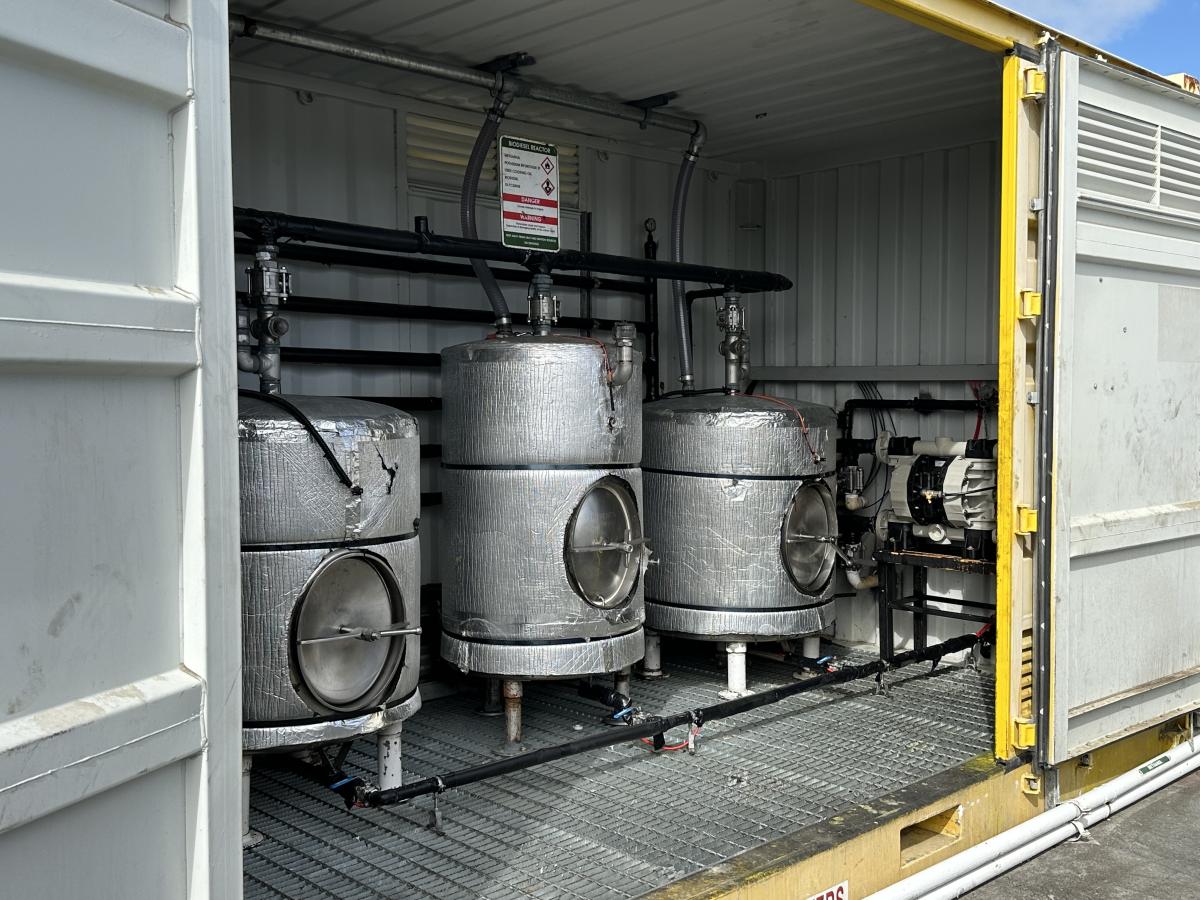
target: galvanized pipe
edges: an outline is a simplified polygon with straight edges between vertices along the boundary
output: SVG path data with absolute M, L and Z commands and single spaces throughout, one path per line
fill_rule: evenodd
M 377 734 L 377 779 L 380 786 L 400 787 L 403 783 L 402 762 L 402 722 L 383 727 Z
M 422 57 L 406 52 L 348 40 L 332 35 L 294 28 L 239 15 L 229 15 L 230 36 L 244 37 L 306 49 L 396 69 L 419 75 L 456 82 L 493 92 L 501 82 L 517 96 L 648 126 L 693 135 L 701 125 L 692 119 L 632 106 L 620 101 L 567 88 L 533 81 L 508 74 L 501 76 Z
M 505 721 L 505 738 L 507 746 L 515 748 L 519 746 L 522 740 L 522 712 L 523 682 L 505 679 L 502 685 Z
M 645 653 L 642 666 L 642 677 L 647 678 L 658 678 L 663 677 L 661 649 L 661 637 L 658 632 L 646 628 L 645 633 Z

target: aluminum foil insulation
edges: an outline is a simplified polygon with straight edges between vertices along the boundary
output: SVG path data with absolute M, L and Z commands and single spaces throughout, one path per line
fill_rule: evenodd
M 596 340 L 558 335 L 543 337 L 519 335 L 456 345 L 442 351 L 443 417 L 443 463 L 459 465 L 560 465 L 636 463 L 641 459 L 641 353 L 634 353 L 634 376 L 624 385 L 609 388 L 606 361 L 615 366 L 615 349 Z
M 446 539 L 442 541 L 442 629 L 451 637 L 493 643 L 581 642 L 575 651 L 584 652 L 584 641 L 613 637 L 638 631 L 644 618 L 643 591 L 640 577 L 628 602 L 611 609 L 600 609 L 583 600 L 570 583 L 564 558 L 571 515 L 591 486 L 605 476 L 617 477 L 629 485 L 641 509 L 641 472 L 636 469 L 582 469 L 506 470 L 446 469 L 442 474 Z M 531 647 L 522 675 L 568 675 L 539 663 Z
M 693 395 L 645 404 L 643 416 L 645 445 L 642 467 L 709 475 L 752 475 L 800 478 L 831 473 L 835 468 L 836 412 L 828 407 L 791 400 L 780 402 L 747 395 Z M 807 441 L 801 424 L 807 425 Z
M 833 578 L 812 593 L 801 591 L 786 570 L 781 549 L 785 522 L 792 500 L 802 485 L 818 482 L 835 491 L 833 443 L 837 416 L 832 409 L 788 400 L 786 406 L 757 397 L 702 395 L 661 401 L 644 406 L 645 449 L 644 476 L 646 532 L 657 564 L 647 569 L 647 625 L 657 630 L 712 639 L 764 640 L 810 634 L 831 625 Z M 800 419 L 807 425 L 807 441 Z
M 420 515 L 419 463 L 419 430 L 415 419 L 406 413 L 376 404 L 339 398 L 294 396 L 287 398 L 309 417 L 361 493 L 356 495 L 339 480 L 318 445 L 300 423 L 285 410 L 256 398 L 239 398 L 239 466 L 241 489 L 241 544 L 293 544 L 371 539 L 411 534 Z
M 556 335 L 545 337 L 524 335 L 462 344 L 443 351 L 443 538 L 441 545 L 443 657 L 463 670 L 519 677 L 553 677 L 612 671 L 640 659 L 643 648 L 642 546 L 634 548 L 638 573 L 626 598 L 608 610 L 586 600 L 573 584 L 568 568 L 568 535 L 574 513 L 591 489 L 608 477 L 617 480 L 636 505 L 640 539 L 641 481 L 641 359 L 635 354 L 634 376 L 624 385 L 610 387 L 604 347 L 598 341 Z M 606 359 L 616 362 L 612 347 Z
M 249 729 L 280 721 L 290 726 L 327 723 L 353 719 L 372 711 L 366 709 L 355 715 L 321 714 L 311 707 L 297 686 L 298 677 L 293 666 L 293 623 L 298 602 L 318 566 L 328 557 L 347 552 L 341 549 L 316 548 L 278 551 L 241 553 L 243 626 L 243 721 Z M 420 566 L 419 543 L 416 538 L 363 548 L 382 559 L 390 568 L 400 588 L 406 621 L 417 624 L 420 614 Z M 395 684 L 387 696 L 384 705 L 409 697 L 416 690 L 419 672 L 420 635 L 393 638 L 404 642 L 404 655 Z

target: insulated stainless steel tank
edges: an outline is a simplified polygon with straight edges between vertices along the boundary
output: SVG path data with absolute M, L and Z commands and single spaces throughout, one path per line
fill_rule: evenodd
M 393 727 L 418 709 L 419 636 L 412 632 L 419 623 L 419 435 L 416 421 L 408 414 L 379 405 L 338 398 L 243 396 L 239 403 L 243 640 L 243 747 L 248 752 L 327 743 Z M 338 467 L 328 457 L 313 432 L 322 438 Z
M 618 671 L 643 656 L 643 542 L 641 518 L 641 355 L 627 352 L 622 376 L 614 377 L 614 348 L 594 339 L 555 335 L 520 335 L 473 342 L 448 348 L 442 352 L 444 526 L 441 547 L 443 657 L 461 670 L 509 679 L 556 677 Z
M 649 403 L 644 408 L 645 449 L 643 462 L 647 536 L 657 563 L 647 574 L 647 626 L 659 632 L 733 642 L 797 637 L 820 631 L 828 625 L 836 552 L 834 410 L 813 404 L 740 394 L 734 395 L 695 395 Z

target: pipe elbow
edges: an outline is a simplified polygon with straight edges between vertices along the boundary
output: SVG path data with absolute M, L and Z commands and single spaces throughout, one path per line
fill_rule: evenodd
M 708 134 L 707 129 L 703 122 L 696 120 L 694 123 L 694 129 L 691 135 L 687 151 L 687 153 L 693 157 L 698 157 L 707 139 Z
M 628 383 L 632 377 L 634 372 L 634 364 L 632 359 L 619 359 L 617 364 L 613 372 L 611 383 L 615 386 L 622 386 Z

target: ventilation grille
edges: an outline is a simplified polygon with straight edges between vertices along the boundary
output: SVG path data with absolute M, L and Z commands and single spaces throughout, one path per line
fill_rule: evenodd
M 464 174 L 477 133 L 477 127 L 441 119 L 409 113 L 406 119 L 406 164 L 409 183 L 456 191 L 460 190 Z M 578 147 L 572 144 L 558 143 L 561 203 L 568 208 L 579 208 L 579 180 Z M 483 197 L 496 197 L 498 190 L 497 156 L 494 144 L 486 157 L 477 192 Z
M 1145 121 L 1081 102 L 1079 116 L 1079 187 L 1093 192 L 1137 201 L 1165 209 L 1200 212 L 1200 139 Z

